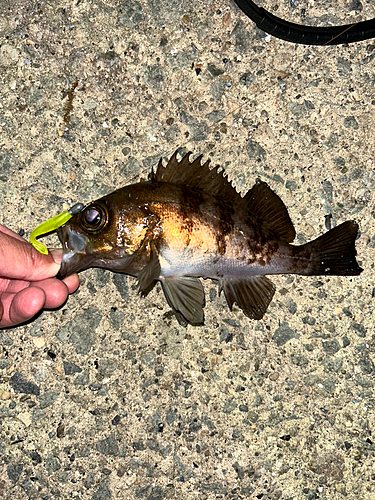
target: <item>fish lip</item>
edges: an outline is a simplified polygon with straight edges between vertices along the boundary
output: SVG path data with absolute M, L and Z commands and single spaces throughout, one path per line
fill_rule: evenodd
M 56 233 L 58 237 L 63 248 L 64 255 L 68 247 L 68 242 L 66 238 L 66 228 L 63 226 L 56 229 Z
M 57 277 L 61 279 L 78 272 L 88 267 L 89 262 L 82 263 L 83 258 L 87 261 L 87 254 L 82 252 L 85 250 L 85 242 L 83 236 L 64 226 L 63 226 L 55 230 L 63 248 L 63 255 L 59 271 Z

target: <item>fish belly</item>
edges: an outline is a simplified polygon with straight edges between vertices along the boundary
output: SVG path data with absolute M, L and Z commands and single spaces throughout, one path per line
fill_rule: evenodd
M 220 252 L 214 245 L 211 249 L 206 247 L 204 250 L 187 247 L 183 249 L 165 248 L 159 256 L 161 268 L 161 276 L 193 276 L 216 279 L 245 276 L 297 273 L 306 266 L 306 256 L 296 247 L 280 242 L 268 242 L 262 245 L 255 242 L 251 243 L 244 241 L 239 242 L 231 240 L 225 246 L 225 252 Z

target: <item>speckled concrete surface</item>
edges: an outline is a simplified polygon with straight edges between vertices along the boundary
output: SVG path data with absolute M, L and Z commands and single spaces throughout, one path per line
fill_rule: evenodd
M 137 296 L 134 279 L 94 269 L 81 274 L 81 287 L 59 311 L 46 311 L 26 326 L 0 331 L 1 352 L 0 363 L 0 497 L 6 499 L 209 499 L 373 499 L 375 494 L 374 363 L 375 149 L 374 145 L 375 93 L 375 40 L 339 47 L 303 47 L 271 38 L 256 29 L 230 1 L 191 0 L 67 1 L 3 0 L 0 4 L 0 117 L 0 185 L 1 221 L 15 231 L 25 229 L 27 238 L 37 224 L 76 202 L 85 202 L 147 175 L 160 156 L 166 158 L 178 147 L 199 153 L 224 167 L 242 194 L 259 178 L 267 181 L 286 203 L 301 243 L 325 232 L 325 215 L 332 214 L 333 225 L 354 217 L 362 230 L 356 246 L 364 272 L 356 278 L 277 277 L 275 298 L 262 322 L 249 321 L 237 308 L 231 313 L 213 285 L 207 280 L 206 326 L 182 328 L 172 316 L 158 287 L 145 300 Z M 299 23 L 302 8 L 307 22 L 340 23 L 375 17 L 373 1 L 326 0 L 291 3 L 264 1 L 263 6 Z M 57 246 L 57 238 L 52 236 L 48 244 Z

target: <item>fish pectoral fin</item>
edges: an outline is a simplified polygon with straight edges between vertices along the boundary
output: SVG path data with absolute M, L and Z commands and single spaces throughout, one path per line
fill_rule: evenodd
M 144 297 L 148 294 L 155 284 L 155 280 L 159 279 L 161 270 L 159 259 L 157 254 L 154 250 L 151 251 L 150 260 L 146 266 L 142 268 L 138 275 L 138 290 Z
M 250 319 L 260 320 L 264 315 L 275 292 L 275 286 L 266 276 L 256 276 L 255 277 L 241 278 L 234 278 L 222 279 L 220 282 L 219 295 L 223 289 L 228 304 L 231 310 L 234 303 L 236 303 Z
M 166 277 L 160 279 L 167 302 L 173 310 L 180 324 L 186 327 L 188 323 L 195 325 L 201 325 L 204 321 L 204 315 L 203 308 L 205 304 L 205 296 L 203 287 L 201 282 L 198 278 L 188 277 Z

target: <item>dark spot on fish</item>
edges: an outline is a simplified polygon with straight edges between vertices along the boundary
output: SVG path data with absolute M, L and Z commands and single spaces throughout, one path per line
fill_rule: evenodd
M 272 259 L 273 255 L 278 251 L 279 245 L 277 241 L 264 241 L 262 244 L 262 239 L 260 236 L 261 243 L 255 241 L 251 239 L 245 239 L 249 254 L 246 262 L 249 266 L 250 265 L 256 262 L 258 265 L 263 266 L 269 265 Z
M 216 241 L 217 251 L 221 256 L 225 255 L 226 250 L 226 246 L 225 235 L 223 235 L 219 230 L 215 235 Z
M 216 238 L 217 252 L 218 250 L 219 255 L 225 255 L 227 247 L 226 236 L 232 231 L 234 224 L 235 226 L 233 219 L 234 211 L 232 206 L 228 204 L 229 205 L 220 204 L 218 207 L 220 213 L 218 219 L 218 229 L 215 236 Z
M 196 217 L 200 217 L 202 214 L 201 207 L 205 200 L 204 196 L 199 190 L 195 190 L 192 192 L 191 188 L 186 186 L 182 186 L 180 193 L 179 202 L 179 213 L 182 220 L 182 229 L 185 233 L 185 245 L 189 246 L 191 239 L 191 235 L 195 228 L 194 219 Z
M 192 214 L 194 213 L 198 216 L 202 215 L 201 211 L 201 207 L 205 200 L 204 194 L 197 190 L 193 190 L 190 188 L 185 186 L 181 186 L 180 196 L 179 203 L 180 209 L 184 220 L 191 219 Z
M 151 213 L 151 211 L 148 205 L 140 205 L 139 207 L 142 212 L 145 216 L 149 216 Z
M 188 218 L 184 218 L 184 215 L 182 215 L 183 219 L 182 225 L 181 227 L 185 234 L 185 243 L 186 247 L 188 247 L 190 243 L 191 239 L 191 235 L 194 229 L 194 223 L 192 220 Z
M 255 255 L 257 250 L 256 247 L 257 245 L 250 239 L 246 238 L 245 240 L 247 248 L 247 253 L 246 264 L 249 265 L 253 264 L 256 260 L 256 255 Z
M 279 247 L 279 244 L 275 241 L 268 241 L 264 246 L 263 251 L 265 252 L 263 253 L 264 259 L 264 263 L 260 265 L 269 265 L 273 256 L 277 251 Z

